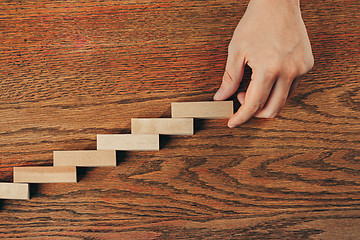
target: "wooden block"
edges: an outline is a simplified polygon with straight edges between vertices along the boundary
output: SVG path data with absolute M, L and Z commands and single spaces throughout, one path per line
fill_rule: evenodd
M 58 167 L 14 167 L 14 182 L 33 183 L 72 183 L 77 182 L 76 166 L 70 166 L 62 167 L 56 166 Z
M 159 134 L 109 134 L 103 135 L 99 134 L 97 137 L 97 150 L 110 150 L 133 151 L 159 151 L 160 147 L 159 140 Z
M 85 151 L 54 151 L 53 160 L 54 158 L 54 166 L 68 166 L 89 167 L 116 167 L 116 150 L 87 150 Z
M 152 134 L 175 135 L 193 135 L 194 129 L 194 123 L 193 118 L 154 118 L 144 119 L 132 118 L 131 121 L 131 130 L 132 134 Z
M 208 102 L 175 102 L 171 104 L 172 118 L 183 118 L 185 117 L 205 119 L 215 119 L 228 118 L 234 114 L 233 105 L 233 101 L 210 101 Z
M 24 200 L 28 200 L 30 199 L 29 188 L 29 184 L 17 183 L 0 183 L 0 199 L 5 199 Z

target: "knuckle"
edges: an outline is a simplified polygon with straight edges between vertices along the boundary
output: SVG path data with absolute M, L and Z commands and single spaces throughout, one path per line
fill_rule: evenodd
M 308 63 L 304 62 L 303 62 L 299 64 L 299 74 L 301 75 L 305 75 L 309 70 Z
M 282 65 L 277 61 L 273 61 L 275 62 L 268 63 L 265 68 L 265 78 L 267 79 L 271 79 L 276 78 L 279 74 L 281 70 L 280 66 Z
M 293 65 L 290 65 L 286 67 L 284 71 L 284 74 L 288 82 L 289 83 L 290 83 L 297 77 L 298 73 L 298 69 Z
M 230 55 L 239 56 L 243 49 L 242 43 L 237 41 L 234 41 L 234 39 L 232 39 L 229 44 L 228 47 L 228 55 Z
M 264 104 L 261 102 L 260 102 L 256 104 L 252 104 L 248 106 L 248 110 L 251 114 L 255 114 L 260 111 L 263 107 Z
M 313 68 L 314 64 L 314 58 L 312 54 L 311 55 L 309 58 L 303 60 L 299 65 L 300 76 L 301 75 L 305 75 L 307 73 Z
M 296 62 L 292 60 L 288 60 L 283 66 L 282 68 L 281 75 L 285 78 L 287 83 L 291 83 L 297 76 L 299 72 L 299 66 Z

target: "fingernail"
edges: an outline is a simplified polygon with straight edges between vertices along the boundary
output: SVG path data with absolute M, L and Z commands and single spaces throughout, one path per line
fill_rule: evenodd
M 230 128 L 234 128 L 235 127 L 234 123 L 230 120 L 228 122 L 228 127 Z
M 221 97 L 223 90 L 224 89 L 220 88 L 219 89 L 214 96 L 214 100 L 220 100 L 221 98 Z

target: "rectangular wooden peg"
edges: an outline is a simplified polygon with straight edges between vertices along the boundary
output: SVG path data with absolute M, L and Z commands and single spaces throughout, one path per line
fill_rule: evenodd
M 58 166 L 54 167 L 14 167 L 14 182 L 31 183 L 72 183 L 77 182 L 77 174 L 75 166 L 69 166 L 63 167 Z
M 30 196 L 29 191 L 29 184 L 19 183 L 0 183 L 0 199 L 4 199 L 23 200 L 29 200 Z
M 106 135 L 99 134 L 97 137 L 97 150 L 110 150 L 133 151 L 159 151 L 160 147 L 159 138 L 159 134 L 104 134 Z
M 54 151 L 53 156 L 54 162 L 54 166 L 68 166 L 89 167 L 116 167 L 116 150 L 84 150 L 82 151 Z
M 193 135 L 194 131 L 194 123 L 193 118 L 150 118 L 146 119 L 134 118 L 131 121 L 131 134 L 151 134 L 174 135 Z
M 233 115 L 234 111 L 233 106 L 233 101 L 209 101 L 207 102 L 177 102 L 171 103 L 172 118 L 182 118 L 186 117 L 204 119 L 217 119 L 228 118 Z

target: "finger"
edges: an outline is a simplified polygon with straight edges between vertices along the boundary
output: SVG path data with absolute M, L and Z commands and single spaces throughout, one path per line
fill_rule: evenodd
M 292 83 L 289 90 L 288 98 L 293 95 L 294 92 L 298 85 L 300 81 L 301 77 L 296 77 Z
M 263 109 L 256 114 L 255 117 L 260 118 L 273 118 L 277 116 L 285 104 L 288 96 L 292 80 L 286 78 L 282 78 L 280 77 L 275 83 L 267 102 Z
M 270 93 L 276 78 L 275 76 L 267 75 L 263 72 L 256 74 L 256 72 L 253 72 L 253 79 L 250 84 L 245 95 L 244 103 L 234 115 L 229 119 L 228 126 L 232 128 L 241 124 L 248 120 L 258 112 L 262 109 L 266 102 Z
M 243 105 L 245 101 L 246 92 L 239 92 L 237 96 L 237 98 L 241 105 Z
M 221 85 L 219 89 L 214 96 L 214 100 L 225 100 L 232 96 L 237 90 L 242 79 L 245 65 L 244 60 L 243 58 L 239 57 L 233 57 L 230 52 L 229 54 L 226 66 Z

